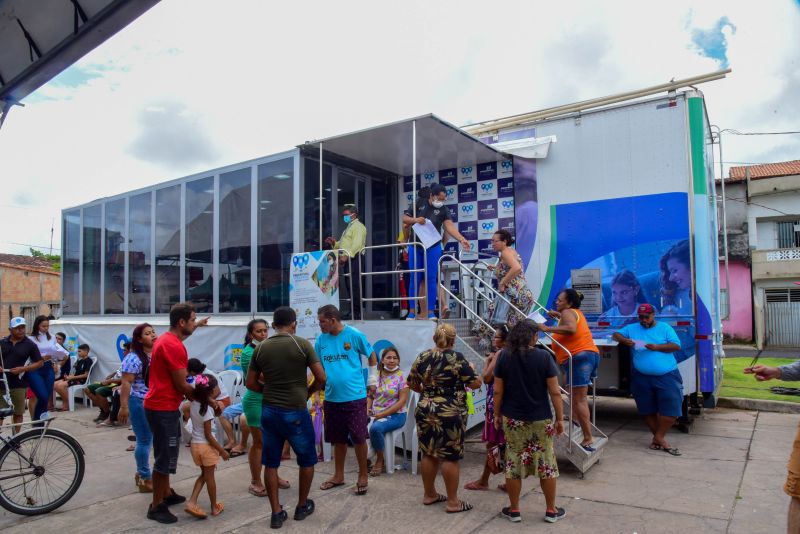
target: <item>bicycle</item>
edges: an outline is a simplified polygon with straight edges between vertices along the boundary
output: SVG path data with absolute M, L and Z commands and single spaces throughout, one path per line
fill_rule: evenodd
M 13 513 L 30 516 L 48 513 L 65 504 L 75 493 L 81 484 L 85 469 L 84 451 L 76 439 L 67 432 L 50 427 L 55 418 L 49 418 L 43 421 L 14 424 L 10 425 L 15 428 L 30 425 L 35 427 L 14 434 L 10 437 L 3 436 L 3 426 L 0 430 L 0 506 Z M 0 408 L 0 420 L 14 415 L 5 372 L 0 372 L 1 381 L 5 388 L 2 394 L 8 408 Z M 0 352 L 0 369 L 4 369 L 2 356 Z

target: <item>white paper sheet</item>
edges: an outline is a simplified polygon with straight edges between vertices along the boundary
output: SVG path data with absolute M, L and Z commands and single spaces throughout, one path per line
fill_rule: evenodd
M 442 237 L 438 230 L 437 230 L 430 220 L 426 219 L 424 224 L 415 223 L 412 227 L 417 236 L 421 241 L 425 249 L 429 248 L 441 241 Z
M 547 322 L 547 319 L 538 312 L 533 312 L 529 314 L 527 318 L 532 320 L 536 323 L 539 324 L 543 324 Z
M 633 340 L 635 345 L 634 344 L 634 349 L 637 350 L 644 350 L 646 342 L 642 340 Z

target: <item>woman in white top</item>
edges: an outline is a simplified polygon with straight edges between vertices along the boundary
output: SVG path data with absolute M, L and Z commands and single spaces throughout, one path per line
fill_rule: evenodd
M 49 334 L 49 321 L 47 316 L 39 315 L 34 321 L 30 338 L 37 346 L 44 362 L 44 366 L 29 374 L 29 385 L 35 396 L 29 402 L 29 408 L 32 420 L 38 420 L 47 412 L 48 408 L 52 409 L 51 398 L 53 394 L 53 388 L 56 372 L 55 367 L 60 368 L 64 360 L 69 357 L 69 353 L 57 343 L 55 337 Z

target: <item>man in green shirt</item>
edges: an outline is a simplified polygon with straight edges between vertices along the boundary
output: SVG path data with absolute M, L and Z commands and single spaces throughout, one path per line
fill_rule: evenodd
M 356 206 L 352 204 L 345 204 L 342 211 L 342 217 L 347 226 L 338 242 L 333 236 L 326 238 L 326 243 L 334 249 L 340 249 L 346 252 L 339 255 L 339 260 L 345 272 L 349 263 L 351 265 L 352 293 L 351 297 L 354 315 L 352 319 L 361 320 L 360 269 L 360 263 L 358 259 L 358 255 L 366 245 L 367 230 L 363 223 L 358 219 L 358 211 Z M 349 288 L 349 282 L 340 285 Z M 348 263 L 348 257 L 352 260 Z
M 317 459 L 315 432 L 307 406 L 307 400 L 310 394 L 324 386 L 326 379 L 325 372 L 312 346 L 306 339 L 296 336 L 296 313 L 292 308 L 283 306 L 276 309 L 273 316 L 274 335 L 260 343 L 254 351 L 248 370 L 246 385 L 249 390 L 263 394 L 261 421 L 262 443 L 262 463 L 265 467 L 265 483 L 272 510 L 271 528 L 280 528 L 289 515 L 282 508 L 279 500 L 278 469 L 284 442 L 288 441 L 296 455 L 299 468 L 299 493 L 294 515 L 295 520 L 303 520 L 314 511 L 314 502 L 308 498 Z M 314 375 L 314 383 L 309 387 L 307 380 L 308 369 Z

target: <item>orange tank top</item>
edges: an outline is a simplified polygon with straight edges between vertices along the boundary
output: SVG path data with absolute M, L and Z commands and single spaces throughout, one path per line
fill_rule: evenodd
M 571 309 L 577 316 L 576 332 L 574 334 L 552 333 L 552 337 L 561 344 L 573 355 L 585 351 L 600 353 L 593 340 L 592 335 L 585 317 L 581 311 L 577 309 Z M 554 344 L 552 347 L 557 357 L 560 364 L 568 361 L 568 354 L 560 347 Z

